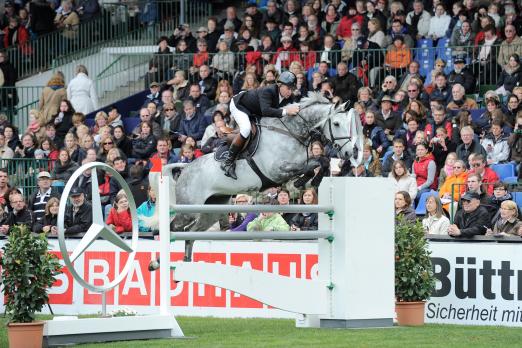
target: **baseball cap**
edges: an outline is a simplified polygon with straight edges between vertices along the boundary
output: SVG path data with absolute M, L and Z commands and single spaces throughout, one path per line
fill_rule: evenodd
M 160 84 L 157 82 L 152 82 L 151 84 L 150 82 L 149 88 L 158 87 L 160 87 Z
M 70 196 L 78 196 L 84 193 L 82 189 L 79 187 L 76 186 L 74 187 L 70 190 Z
M 38 179 L 43 178 L 51 178 L 51 176 L 49 172 L 45 171 L 41 171 L 38 175 L 37 177 Z
M 480 195 L 478 193 L 474 192 L 467 191 L 461 198 L 461 200 L 469 201 L 473 199 L 480 199 Z
M 196 31 L 198 33 L 203 32 L 207 32 L 208 34 L 208 28 L 207 28 L 203 26 L 202 27 L 198 27 L 200 28 Z

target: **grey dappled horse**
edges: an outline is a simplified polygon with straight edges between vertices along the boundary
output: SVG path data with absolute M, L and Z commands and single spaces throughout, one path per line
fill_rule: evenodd
M 340 157 L 350 161 L 355 165 L 362 162 L 363 143 L 362 128 L 359 117 L 353 109 L 348 110 L 348 104 L 335 105 L 318 93 L 309 93 L 308 97 L 303 98 L 299 104 L 300 108 L 299 115 L 280 118 L 260 118 L 260 122 L 262 128 L 259 146 L 253 158 L 264 175 L 272 181 L 280 185 L 303 173 L 309 159 L 306 147 L 310 141 L 312 128 L 318 130 L 326 141 L 338 150 Z M 261 180 L 245 159 L 238 159 L 236 165 L 237 181 L 225 176 L 213 154 L 207 154 L 188 164 L 175 181 L 170 173 L 170 184 L 171 210 L 176 211 L 175 204 L 227 204 L 231 196 L 250 191 L 259 191 L 263 186 Z M 176 214 L 171 225 L 172 231 L 204 231 L 211 227 L 223 214 Z M 193 241 L 185 241 L 185 260 L 191 260 Z M 153 188 L 158 188 L 158 173 L 151 173 L 149 179 Z M 157 214 L 146 222 L 152 226 L 158 226 Z

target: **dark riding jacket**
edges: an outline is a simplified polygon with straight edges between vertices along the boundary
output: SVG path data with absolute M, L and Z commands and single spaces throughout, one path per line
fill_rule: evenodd
M 237 108 L 252 117 L 277 117 L 281 118 L 283 115 L 283 111 L 281 108 L 293 102 L 293 98 L 283 99 L 280 101 L 279 89 L 276 83 L 265 87 L 247 91 L 234 96 L 234 102 Z

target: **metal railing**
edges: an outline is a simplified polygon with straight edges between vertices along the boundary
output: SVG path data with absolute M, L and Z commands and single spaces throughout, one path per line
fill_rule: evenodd
M 32 194 L 37 187 L 37 176 L 40 171 L 51 171 L 52 163 L 49 159 L 38 159 L 15 158 L 11 159 L 0 159 L 0 167 L 8 169 L 9 185 L 12 187 L 16 187 L 22 190 L 23 194 L 26 199 Z
M 180 23 L 180 18 L 183 17 L 187 23 L 197 24 L 212 14 L 211 2 L 178 0 L 156 0 L 152 1 L 123 1 L 112 4 L 104 4 L 99 15 L 95 18 L 71 27 L 60 28 L 50 33 L 41 35 L 21 45 L 10 46 L 4 50 L 18 73 L 19 79 L 33 75 L 71 61 L 76 58 L 84 57 L 97 48 L 110 46 L 113 38 L 126 39 L 124 46 L 139 44 L 153 44 L 158 38 L 160 33 L 171 34 Z M 140 17 L 147 3 L 156 8 L 156 16 L 153 16 L 151 21 L 143 23 Z

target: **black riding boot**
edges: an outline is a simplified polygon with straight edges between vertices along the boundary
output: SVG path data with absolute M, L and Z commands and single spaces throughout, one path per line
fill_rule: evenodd
M 313 171 L 312 174 L 308 173 L 305 174 L 299 178 L 294 182 L 294 187 L 298 189 L 303 189 L 308 181 L 313 177 Z
M 233 178 L 235 180 L 237 180 L 237 176 L 235 172 L 235 161 L 246 141 L 246 138 L 238 134 L 234 139 L 229 149 L 228 155 L 225 161 L 221 164 L 221 169 L 224 170 L 226 176 Z

